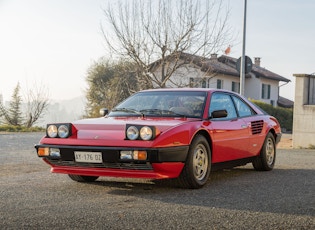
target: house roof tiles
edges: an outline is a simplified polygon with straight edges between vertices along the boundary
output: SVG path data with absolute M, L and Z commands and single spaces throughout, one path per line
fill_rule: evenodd
M 254 64 L 253 63 L 251 72 L 255 74 L 256 77 L 260 77 L 273 80 L 281 81 L 286 82 L 290 82 L 290 80 L 277 74 L 266 69 L 260 66 Z M 222 56 L 218 58 L 218 61 L 225 63 L 228 65 L 233 66 L 236 68 L 236 64 L 237 60 L 238 59 L 223 55 Z
M 229 56 L 223 55 L 217 58 L 215 54 L 212 58 L 207 58 L 196 55 L 181 52 L 179 56 L 176 56 L 180 59 L 183 60 L 187 63 L 192 63 L 199 67 L 200 67 L 201 71 L 205 72 L 214 73 L 219 73 L 239 77 L 239 73 L 236 68 L 237 59 Z M 253 64 L 251 72 L 254 73 L 256 77 L 259 77 L 273 80 L 286 82 L 290 82 L 290 80 L 266 69 L 257 65 Z M 151 68 L 160 64 L 160 61 L 157 61 L 151 64 Z

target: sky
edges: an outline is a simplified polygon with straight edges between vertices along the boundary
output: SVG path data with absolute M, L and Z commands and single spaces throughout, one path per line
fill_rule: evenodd
M 87 85 L 85 80 L 88 68 L 102 57 L 107 55 L 101 30 L 101 26 L 105 21 L 103 10 L 109 3 L 115 2 L 115 0 L 18 0 L 0 0 L 0 93 L 5 101 L 10 100 L 15 87 L 19 82 L 23 93 L 34 87 L 42 87 L 49 91 L 50 100 L 67 100 L 84 95 Z M 247 0 L 246 41 L 246 55 L 253 59 L 257 57 L 261 57 L 261 66 L 292 81 L 280 88 L 280 95 L 294 101 L 295 79 L 292 74 L 301 73 L 311 74 L 315 72 L 315 44 L 314 40 L 315 34 L 315 0 Z M 233 41 L 230 56 L 237 58 L 242 55 L 242 42 L 244 7 L 244 0 L 226 0 L 230 7 L 229 24 L 235 34 L 236 39 Z

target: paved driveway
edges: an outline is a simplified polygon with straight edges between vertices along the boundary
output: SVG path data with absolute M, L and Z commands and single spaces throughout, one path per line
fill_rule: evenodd
M 36 155 L 33 145 L 40 139 L 41 133 L 28 133 L 26 134 L 0 134 L 0 229 L 7 229 L 123 229 L 315 229 L 315 182 L 314 178 L 315 164 L 315 150 L 305 150 L 279 149 L 277 157 L 276 168 L 270 172 L 257 172 L 253 170 L 251 165 L 212 173 L 211 178 L 204 188 L 196 190 L 179 189 L 143 180 L 128 180 L 103 178 L 99 181 L 91 184 L 73 182 L 66 175 L 50 174 L 48 165 L 44 164 Z

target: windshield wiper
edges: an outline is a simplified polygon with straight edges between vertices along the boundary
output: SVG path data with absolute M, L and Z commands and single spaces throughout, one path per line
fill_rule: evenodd
M 143 113 L 144 112 L 156 114 L 161 115 L 173 115 L 181 117 L 186 117 L 186 115 L 176 113 L 170 110 L 154 109 L 143 109 L 145 110 L 141 110 L 139 111 Z
M 115 108 L 111 110 L 113 111 L 111 112 L 120 112 L 133 113 L 141 115 L 143 118 L 144 114 L 142 112 L 134 109 L 128 108 Z

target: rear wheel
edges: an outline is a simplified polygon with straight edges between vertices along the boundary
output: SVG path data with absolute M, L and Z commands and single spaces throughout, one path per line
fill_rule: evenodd
M 269 171 L 273 169 L 275 163 L 276 155 L 276 148 L 274 136 L 273 137 L 272 133 L 268 133 L 268 135 L 267 135 L 261 151 L 259 156 L 253 161 L 253 166 L 256 170 L 261 171 Z
M 84 176 L 80 175 L 68 174 L 69 177 L 73 180 L 77 182 L 93 182 L 98 179 L 98 176 Z
M 181 187 L 190 188 L 199 188 L 205 185 L 209 177 L 211 168 L 211 152 L 208 141 L 204 136 L 200 135 L 196 135 L 191 144 L 186 162 L 181 174 L 178 179 L 178 181 Z

